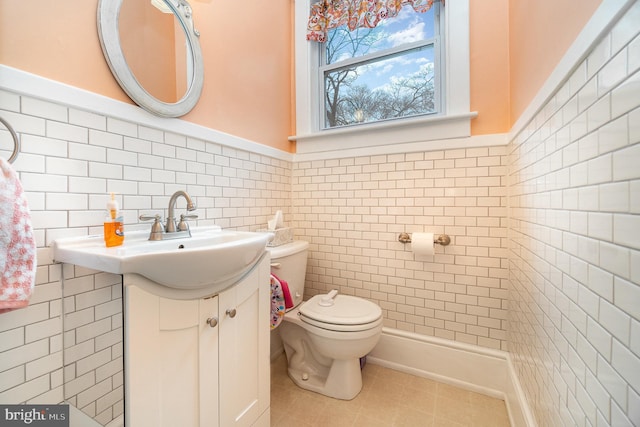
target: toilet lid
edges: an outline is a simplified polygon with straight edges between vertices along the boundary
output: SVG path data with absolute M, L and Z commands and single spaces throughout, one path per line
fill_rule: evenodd
M 334 304 L 330 306 L 322 306 L 319 303 L 324 295 L 316 295 L 299 307 L 300 314 L 310 319 L 327 324 L 342 325 L 358 325 L 372 323 L 379 319 L 382 315 L 381 308 L 376 304 L 362 298 L 338 294 L 334 299 Z

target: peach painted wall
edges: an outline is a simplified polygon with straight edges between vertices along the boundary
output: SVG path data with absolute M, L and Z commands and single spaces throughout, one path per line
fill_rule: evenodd
M 201 34 L 200 41 L 203 52 L 206 74 L 202 97 L 196 107 L 184 119 L 198 124 L 242 137 L 286 151 L 292 151 L 294 146 L 286 138 L 293 133 L 291 126 L 291 13 L 292 2 L 288 0 L 270 1 L 268 7 L 249 8 L 236 0 L 192 0 L 195 22 Z M 0 63 L 126 102 L 131 102 L 112 76 L 102 53 L 97 33 L 96 14 L 98 0 L 1 0 L 0 5 Z
M 510 109 L 511 125 L 515 122 L 524 111 L 600 4 L 603 0 L 557 0 L 544 2 L 534 1 L 509 0 L 509 47 L 510 69 Z
M 478 117 L 471 121 L 471 134 L 476 135 L 498 133 L 505 133 L 510 129 L 509 110 L 509 47 L 508 6 L 509 0 L 470 0 L 470 105 L 471 111 L 478 111 Z
M 38 75 L 120 100 L 130 102 L 113 77 L 104 59 L 97 34 L 96 19 L 97 0 L 32 0 L 28 1 L 14 0 L 1 0 L 0 5 L 0 63 Z
M 206 73 L 202 97 L 197 106 L 183 119 L 287 151 L 294 151 L 295 146 L 287 141 L 287 136 L 295 133 L 294 126 L 292 67 L 292 0 L 280 0 L 269 2 L 270 7 L 249 8 L 234 0 L 193 0 L 194 16 L 200 33 Z M 602 0 L 582 0 L 578 9 L 575 0 L 557 0 L 552 7 L 541 3 L 517 0 L 471 0 L 470 32 L 471 38 L 471 109 L 480 113 L 472 123 L 472 135 L 507 132 L 535 95 L 560 59 Z M 100 48 L 95 22 L 97 0 L 1 0 L 0 5 L 0 63 L 130 103 L 109 71 Z
M 211 127 L 286 151 L 292 151 L 295 146 L 286 139 L 294 133 L 291 120 L 291 81 L 293 77 L 290 67 L 291 55 L 292 22 L 290 12 L 293 2 L 289 0 L 277 0 L 266 2 L 249 2 L 245 4 L 236 0 L 199 0 L 206 3 L 200 3 L 194 0 L 195 17 L 205 8 L 207 12 L 199 25 L 201 33 L 207 32 L 212 35 L 201 40 L 205 65 L 205 91 L 211 99 L 204 101 L 212 105 L 208 110 L 198 109 L 188 117 L 199 123 L 208 123 Z

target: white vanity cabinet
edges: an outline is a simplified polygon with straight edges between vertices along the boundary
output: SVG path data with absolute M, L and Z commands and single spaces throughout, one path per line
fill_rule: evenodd
M 136 274 L 124 274 L 125 304 L 125 418 L 127 427 L 191 427 L 269 426 L 270 377 L 269 348 L 270 289 L 269 282 L 269 260 L 267 256 L 237 284 L 210 298 L 190 300 L 179 300 L 163 298 L 148 291 L 148 280 Z

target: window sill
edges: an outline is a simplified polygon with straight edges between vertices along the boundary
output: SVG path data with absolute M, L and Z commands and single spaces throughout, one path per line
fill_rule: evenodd
M 470 120 L 477 116 L 477 112 L 471 112 L 462 114 L 443 116 L 432 116 L 420 118 L 398 120 L 382 123 L 374 123 L 336 129 L 325 130 L 304 135 L 289 136 L 288 140 L 297 142 L 296 155 L 323 153 L 329 156 L 331 152 L 337 157 L 343 157 L 347 155 L 362 155 L 362 149 L 367 148 L 367 154 L 374 152 L 406 151 L 429 150 L 441 148 L 433 146 L 433 142 L 456 138 L 470 137 Z

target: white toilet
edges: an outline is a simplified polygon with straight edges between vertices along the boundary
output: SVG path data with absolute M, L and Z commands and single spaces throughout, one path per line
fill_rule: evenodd
M 377 304 L 358 297 L 338 294 L 335 290 L 327 294 L 317 295 L 303 303 L 303 297 L 307 258 L 308 243 L 304 241 L 295 241 L 278 247 L 268 248 L 271 254 L 272 273 L 287 282 L 294 306 L 287 311 L 279 328 L 288 362 L 288 375 L 299 387 L 335 398 L 347 400 L 353 399 L 360 391 L 362 387 L 360 359 L 372 350 L 378 342 L 382 331 L 382 310 Z

